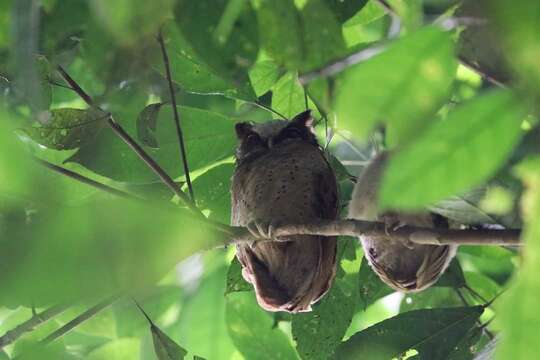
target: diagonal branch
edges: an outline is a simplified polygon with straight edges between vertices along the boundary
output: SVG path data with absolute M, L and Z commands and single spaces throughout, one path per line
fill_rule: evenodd
M 158 34 L 158 41 L 160 45 L 163 59 L 163 61 L 171 99 L 174 117 L 175 126 L 177 134 L 181 159 L 186 180 L 190 196 L 192 202 L 195 203 L 195 199 L 192 186 L 188 164 L 183 136 L 183 134 L 180 123 L 180 119 L 178 111 L 177 106 L 174 88 L 172 80 L 168 55 L 165 46 L 161 30 L 160 30 Z
M 27 332 L 30 332 L 42 324 L 60 314 L 66 310 L 70 305 L 56 305 L 36 314 L 26 321 L 20 324 L 14 328 L 8 331 L 2 336 L 0 338 L 0 349 L 12 343 Z
M 201 212 L 193 203 L 189 198 L 178 186 L 173 180 L 146 152 L 141 146 L 137 144 L 133 138 L 113 119 L 112 115 L 109 114 L 107 121 L 108 126 L 114 131 L 117 136 L 121 138 L 162 181 L 165 184 L 170 188 L 191 211 L 204 218 L 204 216 Z M 96 106 L 93 100 L 59 64 L 57 70 L 63 78 L 78 95 L 90 106 Z

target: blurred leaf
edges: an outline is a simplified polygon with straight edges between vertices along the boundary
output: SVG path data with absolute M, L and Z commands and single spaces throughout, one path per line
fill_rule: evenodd
M 510 62 L 513 68 L 520 76 L 523 82 L 526 84 L 538 94 L 540 90 L 540 66 L 537 60 L 540 56 L 540 39 L 536 36 L 540 31 L 540 21 L 538 21 L 538 14 L 540 11 L 540 3 L 535 1 L 519 0 L 511 3 L 501 0 L 494 1 L 482 1 L 481 3 L 491 18 L 491 24 L 498 36 L 497 41 L 503 44 L 506 60 Z
M 454 288 L 446 287 L 431 287 L 420 292 L 407 294 L 406 293 L 400 305 L 400 313 L 405 313 L 409 311 L 421 309 L 446 308 L 462 306 L 464 305 L 462 301 Z
M 67 108 L 63 108 L 41 113 L 37 121 L 31 126 L 25 128 L 24 131 L 35 141 L 49 148 L 59 150 L 75 149 L 91 142 L 97 134 L 105 125 L 108 115 L 100 110 L 90 108 L 86 110 Z
M 133 338 L 122 338 L 110 342 L 102 346 L 91 352 L 86 356 L 85 360 L 109 360 L 113 359 L 118 360 L 131 360 L 139 358 L 140 349 L 140 340 Z
M 236 257 L 234 257 L 228 269 L 227 276 L 227 284 L 225 292 L 225 295 L 236 292 L 250 291 L 253 290 L 252 285 L 245 281 L 242 275 L 242 267 L 240 263 Z
M 465 279 L 463 271 L 458 260 L 459 259 L 454 258 L 450 263 L 448 267 L 439 280 L 437 281 L 436 286 L 442 287 L 446 287 L 461 288 L 467 285 Z
M 196 178 L 193 183 L 193 189 L 196 196 L 197 202 L 200 208 L 210 210 L 211 212 L 209 217 L 223 223 L 229 223 L 231 210 L 231 179 L 234 168 L 233 164 L 228 163 L 214 167 Z
M 189 149 L 187 156 L 190 172 L 208 166 L 233 154 L 233 148 L 236 143 L 233 120 L 222 115 L 204 110 L 186 107 L 179 107 L 179 111 L 186 149 Z M 144 183 L 157 181 L 157 178 L 128 146 L 121 141 L 113 132 L 108 129 L 99 134 L 93 142 L 82 147 L 66 161 L 71 162 L 76 162 L 101 175 L 120 181 L 126 181 L 134 183 Z M 145 147 L 146 151 L 151 155 L 170 176 L 174 178 L 183 174 L 178 151 L 178 141 L 174 127 L 173 115 L 171 106 L 163 106 L 158 114 L 157 129 L 154 135 L 160 148 L 156 149 Z M 127 132 L 133 132 L 134 122 L 130 122 L 126 128 Z
M 156 326 L 152 323 L 151 329 L 155 352 L 157 356 L 158 360 L 182 360 L 188 352 L 180 346 Z
M 386 15 L 385 11 L 382 6 L 375 1 L 368 1 L 362 9 L 344 23 L 345 27 L 357 25 L 364 25 L 376 20 Z
M 383 179 L 380 201 L 383 207 L 417 209 L 476 186 L 493 174 L 508 157 L 511 151 L 522 135 L 520 124 L 524 112 L 520 104 L 510 92 L 496 91 L 476 98 L 461 106 L 449 114 L 448 118 L 432 125 L 421 138 L 392 157 Z M 405 182 L 408 187 L 402 187 Z
M 230 358 L 235 349 L 227 330 L 225 314 L 226 305 L 224 296 L 226 269 L 223 265 L 220 265 L 203 279 L 196 293 L 186 302 L 179 319 L 177 333 L 173 334 L 175 338 L 182 339 L 183 346 L 191 352 L 208 359 Z
M 261 96 L 271 89 L 277 80 L 279 76 L 279 67 L 274 61 L 268 60 L 256 62 L 249 72 L 250 81 L 257 96 Z
M 388 125 L 389 140 L 392 145 L 405 143 L 413 138 L 425 127 L 425 123 L 439 108 L 447 100 L 456 69 L 456 62 L 453 56 L 453 45 L 450 34 L 433 27 L 427 27 L 419 31 L 402 38 L 389 46 L 383 53 L 350 68 L 343 73 L 341 81 L 336 90 L 336 111 L 342 126 L 359 136 L 365 138 L 377 123 L 384 122 Z M 395 72 L 391 69 L 401 69 Z
M 272 108 L 283 115 L 288 119 L 290 119 L 301 112 L 306 110 L 306 106 L 304 94 L 304 90 L 298 80 L 297 72 L 288 72 L 279 79 L 272 89 Z M 278 116 L 274 114 L 274 118 Z
M 333 285 L 326 295 L 316 304 L 312 305 L 314 311 L 310 312 L 294 314 L 292 318 L 292 331 L 293 337 L 296 342 L 296 348 L 302 359 L 327 359 L 333 356 L 348 328 L 354 315 L 358 295 L 357 272 L 360 264 L 356 261 L 356 268 L 354 274 L 346 275 L 341 278 L 336 277 Z
M 152 148 L 159 148 L 158 142 L 155 138 L 152 133 L 156 131 L 157 123 L 159 112 L 164 103 L 152 103 L 154 104 L 147 105 L 140 113 L 137 119 L 137 138 L 145 145 Z
M 438 202 L 434 205 L 429 207 L 430 210 L 451 220 L 463 224 L 489 224 L 498 223 L 495 219 L 480 208 L 478 204 L 485 195 L 485 189 L 481 188 L 479 189 L 474 189 L 461 195 L 451 196 Z
M 138 2 L 134 3 L 129 0 L 118 0 L 113 3 L 111 3 L 106 0 L 90 0 L 90 6 L 94 16 L 107 30 L 111 32 L 122 45 L 132 45 L 142 38 L 155 36 L 159 27 L 170 15 L 172 8 L 173 0 L 158 0 L 152 3 L 144 2 Z
M 537 349 L 538 339 L 535 335 L 540 321 L 540 313 L 536 311 L 538 295 L 540 291 L 540 279 L 538 275 L 538 268 L 540 264 L 540 241 L 540 224 L 538 220 L 540 216 L 540 157 L 530 157 L 520 164 L 517 171 L 527 189 L 522 199 L 521 204 L 525 222 L 524 232 L 522 237 L 526 251 L 522 252 L 521 269 L 511 288 L 496 305 L 499 314 L 506 333 L 497 347 L 496 359 L 529 359 L 531 355 L 531 349 Z
M 75 360 L 76 358 L 68 353 L 61 344 L 52 344 L 48 346 L 45 346 L 41 344 L 24 340 L 18 342 L 15 344 L 14 353 L 13 359 L 18 360 L 37 360 L 35 359 L 44 360 Z
M 253 92 L 246 72 L 255 61 L 259 49 L 257 19 L 249 1 L 243 0 L 201 0 L 197 1 L 179 0 L 175 7 L 175 20 L 181 32 L 189 42 L 195 52 L 200 58 L 220 75 L 236 84 L 252 97 Z
M 417 310 L 403 313 L 379 323 L 355 334 L 342 344 L 338 350 L 338 359 L 358 359 L 363 358 L 373 360 L 386 360 L 390 358 L 398 357 L 410 349 L 415 349 L 419 354 L 418 359 L 441 359 L 448 355 L 464 337 L 477 320 L 484 310 L 481 306 L 474 307 L 448 308 Z
M 369 0 L 325 0 L 326 4 L 330 7 L 340 22 L 345 22 L 353 16 L 363 8 Z
M 227 328 L 230 336 L 236 347 L 246 359 L 297 359 L 296 353 L 284 333 L 278 328 L 273 328 L 273 318 L 262 309 L 258 305 L 253 292 L 247 293 L 237 293 L 229 293 L 226 298 L 226 314 Z

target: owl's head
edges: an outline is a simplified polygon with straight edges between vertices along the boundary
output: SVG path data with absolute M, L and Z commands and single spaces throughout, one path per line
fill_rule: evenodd
M 239 145 L 236 151 L 236 157 L 238 162 L 257 157 L 275 148 L 285 146 L 294 142 L 305 142 L 318 147 L 318 144 L 313 129 L 313 118 L 309 109 L 295 116 L 291 121 L 281 120 L 276 120 L 258 124 L 254 124 L 246 122 L 237 123 L 235 127 L 236 133 L 239 140 Z

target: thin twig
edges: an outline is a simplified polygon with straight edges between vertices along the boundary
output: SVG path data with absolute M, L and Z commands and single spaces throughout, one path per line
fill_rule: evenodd
M 315 222 L 299 224 L 284 224 L 272 229 L 272 236 L 274 240 L 288 236 L 295 235 L 348 236 L 369 236 L 386 237 L 394 241 L 400 241 L 406 243 L 410 242 L 427 245 L 449 245 L 453 244 L 466 245 L 482 245 L 517 246 L 522 245 L 519 238 L 521 230 L 500 230 L 482 229 L 478 230 L 462 229 L 434 229 L 410 226 L 404 226 L 394 230 L 389 229 L 384 223 L 355 220 L 325 220 L 321 219 Z M 253 242 L 255 236 L 243 227 L 235 227 L 235 236 L 232 243 Z M 257 239 L 261 241 L 267 241 L 270 239 Z
M 44 338 L 40 343 L 48 344 L 64 335 L 82 323 L 90 319 L 98 313 L 103 310 L 109 306 L 122 295 L 117 294 L 107 298 L 103 300 L 94 306 L 82 313 L 78 316 Z
M 27 332 L 30 332 L 45 322 L 51 319 L 65 311 L 70 305 L 56 305 L 36 314 L 26 321 L 18 325 L 14 328 L 7 331 L 4 335 L 0 337 L 0 349 L 12 343 Z
M 472 71 L 479 75 L 482 78 L 494 85 L 503 88 L 507 88 L 507 85 L 496 79 L 495 78 L 479 68 L 479 67 L 461 56 L 458 57 L 458 58 L 461 64 Z
M 185 193 L 180 189 L 176 183 L 146 152 L 113 118 L 111 114 L 106 121 L 108 125 L 141 159 L 180 199 L 191 211 L 202 217 L 205 217 L 201 212 L 193 203 Z M 60 65 L 58 65 L 57 70 L 63 78 L 80 97 L 90 106 L 96 106 L 93 100 Z
M 179 146 L 180 155 L 186 179 L 186 181 L 190 196 L 192 202 L 195 203 L 195 199 L 191 181 L 188 163 L 186 153 L 182 129 L 181 129 L 179 113 L 178 112 L 175 94 L 170 68 L 169 60 L 162 34 L 161 29 L 158 33 L 158 41 L 160 45 L 162 54 L 163 61 L 171 99 L 174 117 L 175 126 L 177 134 Z
M 111 194 L 117 196 L 124 198 L 133 199 L 135 196 L 126 192 L 117 189 L 96 181 L 70 170 L 38 158 L 34 158 L 38 163 L 54 171 L 71 178 L 75 180 Z
M 282 114 L 270 107 L 264 104 L 259 101 L 254 101 L 253 104 L 263 109 L 273 113 L 278 116 L 282 119 L 287 120 L 289 120 L 286 116 Z

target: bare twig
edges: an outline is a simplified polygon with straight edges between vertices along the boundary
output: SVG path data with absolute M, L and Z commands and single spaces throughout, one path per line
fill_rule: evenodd
M 171 99 L 174 117 L 175 126 L 177 134 L 181 159 L 191 200 L 195 204 L 195 199 L 191 181 L 188 163 L 186 153 L 182 129 L 180 123 L 180 119 L 178 111 L 177 106 L 174 88 L 172 80 L 168 55 L 166 49 L 163 38 L 161 30 L 158 33 L 158 41 L 160 45 L 167 80 Z
M 484 79 L 494 85 L 499 87 L 506 88 L 507 88 L 507 85 L 498 80 L 481 69 L 476 65 L 461 56 L 458 56 L 459 60 L 461 64 L 477 74 Z
M 40 313 L 37 313 L 28 320 L 20 324 L 14 328 L 8 331 L 2 336 L 0 338 L 0 349 L 12 343 L 27 332 L 30 332 L 45 322 L 51 319 L 65 311 L 70 305 L 56 305 L 45 310 Z
M 116 135 L 122 139 L 145 163 L 180 199 L 191 211 L 202 217 L 205 217 L 200 211 L 167 173 L 151 158 L 141 146 L 137 144 L 133 138 L 113 119 L 111 114 L 107 120 L 108 126 L 114 131 Z M 95 106 L 93 99 L 82 89 L 60 65 L 58 65 L 57 70 L 63 78 L 80 97 L 90 106 Z
M 376 236 L 387 237 L 393 241 L 411 242 L 419 244 L 442 245 L 458 244 L 463 245 L 496 245 L 513 246 L 522 245 L 519 238 L 521 230 L 497 230 L 485 229 L 477 230 L 445 229 L 435 229 L 407 226 L 403 226 L 396 230 L 388 229 L 384 223 L 355 220 L 321 220 L 312 223 L 296 224 L 284 224 L 273 229 L 272 234 L 274 239 L 294 235 L 349 236 Z M 246 228 L 236 227 L 233 242 L 253 242 L 253 236 Z
M 94 306 L 82 313 L 78 316 L 44 338 L 40 343 L 48 344 L 55 340 L 64 335 L 82 323 L 88 320 L 104 309 L 111 305 L 115 301 L 122 295 L 117 294 L 109 297 L 103 300 Z
M 264 104 L 259 101 L 254 101 L 253 104 L 263 109 L 273 113 L 278 116 L 282 119 L 288 120 L 288 118 L 282 114 L 270 107 Z
M 48 168 L 54 171 L 71 178 L 75 180 L 93 187 L 119 197 L 132 199 L 136 196 L 128 193 L 109 186 L 89 178 L 70 170 L 38 158 L 34 158 L 35 161 Z

